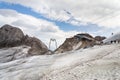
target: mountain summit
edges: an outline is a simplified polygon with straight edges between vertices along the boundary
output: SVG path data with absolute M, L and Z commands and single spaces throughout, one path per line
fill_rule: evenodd
M 67 51 L 78 50 L 78 49 L 91 47 L 95 45 L 100 45 L 105 38 L 106 37 L 96 36 L 95 38 L 89 34 L 87 33 L 79 33 L 81 34 L 77 34 L 70 38 L 67 38 L 63 44 L 58 48 L 55 50 L 55 53 L 63 53 Z
M 17 59 L 15 58 L 19 57 L 26 57 L 35 55 L 39 55 L 46 54 L 50 53 L 50 52 L 45 44 L 40 40 L 35 37 L 29 37 L 28 35 L 24 35 L 24 34 L 21 29 L 20 29 L 16 27 L 14 27 L 10 25 L 7 24 L 3 26 L 0 28 L 0 48 L 5 48 L 19 47 L 20 48 L 17 48 L 13 49 L 13 50 L 9 55 L 9 52 L 4 53 L 4 52 L 0 55 L 5 57 L 2 57 L 8 59 L 7 61 L 9 61 L 8 57 L 11 58 L 14 56 L 17 56 L 15 57 L 14 58 L 14 59 L 11 60 Z M 29 50 L 25 53 L 23 50 L 25 50 L 23 49 L 26 48 Z M 20 47 L 19 46 L 24 46 L 24 47 Z M 31 48 L 28 49 L 28 47 L 29 47 Z M 20 52 L 22 51 L 23 51 L 24 52 Z

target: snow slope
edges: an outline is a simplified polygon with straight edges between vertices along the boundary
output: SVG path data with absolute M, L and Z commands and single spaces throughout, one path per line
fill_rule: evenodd
M 10 48 L 4 48 L 0 49 L 0 64 L 2 62 L 3 63 L 7 62 L 18 59 L 22 58 L 26 58 L 27 54 L 28 56 L 28 50 L 32 47 L 27 46 L 23 45 L 25 46 L 14 47 Z
M 120 40 L 120 33 L 118 33 L 116 34 L 111 36 L 103 41 L 104 43 L 108 43 L 111 42 L 109 41 Z
M 48 55 L 35 56 L 23 59 L 15 60 L 10 62 L 4 63 L 0 63 L 0 80 L 119 80 L 120 78 L 120 44 L 113 44 L 109 45 L 97 46 L 91 48 L 83 49 L 77 51 L 73 51 L 62 54 Z

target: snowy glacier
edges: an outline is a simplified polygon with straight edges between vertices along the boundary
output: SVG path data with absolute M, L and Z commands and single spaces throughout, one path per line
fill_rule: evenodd
M 109 45 L 95 46 L 90 48 L 77 50 L 78 51 L 72 51 L 60 54 L 48 55 L 33 56 L 31 57 L 18 59 L 8 62 L 2 63 L 4 62 L 0 62 L 0 80 L 120 80 L 120 44 L 113 44 Z M 2 56 L 6 55 L 7 54 L 2 54 Z M 5 50 L 1 50 L 0 52 L 3 51 Z M 8 53 L 10 52 L 9 50 Z

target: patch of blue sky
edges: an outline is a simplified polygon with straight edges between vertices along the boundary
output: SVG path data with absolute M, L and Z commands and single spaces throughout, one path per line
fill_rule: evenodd
M 100 30 L 100 27 L 96 26 L 98 25 L 90 24 L 90 23 L 86 25 L 84 25 L 76 26 L 69 23 L 59 21 L 50 19 L 51 18 L 48 18 L 41 14 L 33 11 L 31 8 L 25 7 L 21 5 L 17 4 L 12 4 L 5 2 L 0 2 L 0 9 L 11 9 L 23 14 L 30 15 L 37 18 L 49 21 L 49 22 L 53 22 L 54 23 L 58 26 L 59 26 L 60 29 L 66 31 L 71 31 L 75 30 L 73 31 L 87 32 L 97 31 Z

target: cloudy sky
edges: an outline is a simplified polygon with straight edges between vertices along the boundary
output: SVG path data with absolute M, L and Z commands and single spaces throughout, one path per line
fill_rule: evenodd
M 58 45 L 62 44 L 65 39 L 65 38 L 70 37 L 78 33 L 85 32 L 90 34 L 94 36 L 98 35 L 107 36 L 107 37 L 111 35 L 112 31 L 114 33 L 116 33 L 120 31 L 120 0 L 76 0 L 78 1 L 72 0 L 0 0 L 0 26 L 3 26 L 4 24 L 8 24 L 21 28 L 24 32 L 26 34 L 37 37 L 40 39 L 48 46 L 50 37 L 51 38 L 55 38 L 57 40 L 58 44 Z M 54 46 L 51 47 L 54 48 Z

